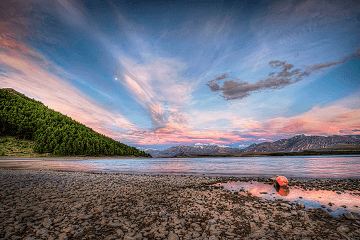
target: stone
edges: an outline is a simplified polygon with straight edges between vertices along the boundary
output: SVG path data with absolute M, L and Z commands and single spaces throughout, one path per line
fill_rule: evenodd
M 123 225 L 119 222 L 112 222 L 107 225 L 110 227 L 115 227 L 113 228 L 120 227 Z
M 73 236 L 74 238 L 83 236 L 84 232 L 83 234 L 83 231 L 78 231 L 80 232 L 76 232 Z
M 118 238 L 116 236 L 110 235 L 106 237 L 105 240 L 115 240 Z M 125 239 L 125 238 L 124 237 L 124 239 Z
M 44 227 L 48 229 L 51 227 L 52 223 L 52 222 L 50 218 L 45 218 L 43 224 Z
M 346 216 L 344 217 L 350 220 L 354 220 L 356 218 L 351 214 L 353 213 L 348 212 L 346 212 L 342 215 Z
M 209 238 L 209 240 L 219 240 L 219 238 L 213 235 L 212 234 Z
M 67 238 L 66 233 L 63 233 L 59 234 L 58 238 L 59 236 L 59 240 L 68 240 L 68 236 Z
M 349 228 L 345 226 L 341 226 L 337 228 L 337 231 L 344 233 L 345 233 L 349 231 Z
M 202 228 L 200 227 L 201 226 L 195 223 L 193 223 L 190 225 L 195 231 L 200 232 L 202 232 Z
M 85 220 L 87 220 L 91 218 L 93 216 L 91 215 L 84 215 L 80 216 L 80 219 Z
M 117 236 L 121 238 L 124 236 L 124 232 L 120 229 L 117 229 L 116 232 Z
M 36 232 L 36 236 L 39 237 L 44 235 L 48 235 L 48 230 L 46 229 L 41 229 Z
M 123 240 L 136 240 L 136 238 L 134 237 L 128 236 L 130 235 L 125 235 Z

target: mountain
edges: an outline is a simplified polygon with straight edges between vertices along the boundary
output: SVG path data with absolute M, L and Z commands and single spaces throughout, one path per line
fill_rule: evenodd
M 150 155 L 133 147 L 121 143 L 94 131 L 94 130 L 60 113 L 48 108 L 42 103 L 33 99 L 29 98 L 13 89 L 6 88 L 0 90 L 0 136 L 13 136 L 19 139 L 25 139 L 34 141 L 33 151 L 40 154 L 49 154 L 59 156 L 128 156 L 151 157 Z
M 297 135 L 293 137 L 288 139 L 283 139 L 273 142 L 266 142 L 257 144 L 253 144 L 248 147 L 244 149 L 244 153 L 259 153 L 282 152 L 297 152 L 309 149 L 315 149 L 328 148 L 343 144 L 353 145 L 360 144 L 360 135 L 343 135 L 321 136 L 313 136 L 301 135 Z
M 205 145 L 192 147 L 188 146 L 174 146 L 164 150 L 149 149 L 143 150 L 154 157 L 165 157 L 200 156 L 216 155 L 220 156 L 238 154 L 235 156 L 240 156 L 249 153 L 265 153 L 288 152 L 299 152 L 305 150 L 313 149 L 317 151 L 316 153 L 320 151 L 319 149 L 325 149 L 329 151 L 340 150 L 349 151 L 353 149 L 347 145 L 355 145 L 360 144 L 360 135 L 345 135 L 321 136 L 315 136 L 298 135 L 287 139 L 283 139 L 273 142 L 266 142 L 257 144 L 253 144 L 244 149 L 227 147 L 223 147 L 216 145 Z M 339 146 L 339 149 L 332 147 Z M 332 148 L 334 149 L 327 149 Z
M 216 145 L 204 145 L 192 147 L 190 146 L 185 146 L 179 145 L 181 146 L 174 146 L 164 150 L 148 149 L 144 150 L 145 152 L 149 154 L 153 157 L 170 157 L 187 156 L 216 155 L 224 155 L 242 153 L 243 151 L 244 150 L 238 148 L 224 147 Z

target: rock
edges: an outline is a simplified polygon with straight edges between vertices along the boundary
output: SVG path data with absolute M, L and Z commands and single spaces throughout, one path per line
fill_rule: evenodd
M 136 240 L 136 238 L 134 237 L 128 236 L 130 235 L 125 235 L 123 240 Z
M 83 234 L 83 231 L 78 231 L 80 232 L 76 232 L 73 236 L 74 238 L 83 236 L 84 232 Z
M 354 220 L 355 218 L 350 212 L 346 212 L 342 215 L 346 216 L 344 217 L 350 220 Z
M 93 216 L 91 215 L 84 215 L 80 216 L 80 219 L 85 220 L 87 220 L 91 218 Z
M 168 240 L 179 240 L 179 239 L 178 235 L 171 231 L 168 236 Z
M 284 176 L 277 176 L 276 179 L 276 183 L 281 187 L 287 186 L 288 184 L 288 179 Z
M 118 238 L 116 236 L 110 235 L 106 237 L 105 240 L 115 240 Z M 124 239 L 125 239 L 125 238 L 124 237 Z
M 121 238 L 124 236 L 124 232 L 120 229 L 117 229 L 116 232 L 117 236 Z
M 196 231 L 198 232 L 202 232 L 202 228 L 197 224 L 196 223 L 192 223 L 190 226 Z
M 112 222 L 107 225 L 110 227 L 115 227 L 113 228 L 117 227 L 121 227 L 123 225 L 119 222 Z
M 337 228 L 337 232 L 338 231 L 343 233 L 344 231 L 345 233 L 349 231 L 349 228 L 345 226 L 341 226 Z
M 39 237 L 44 235 L 48 235 L 48 230 L 46 229 L 41 229 L 36 232 L 36 236 Z
M 52 223 L 52 222 L 50 218 L 45 218 L 43 224 L 44 227 L 48 229 L 51 227 Z
M 62 232 L 67 233 L 68 233 L 74 230 L 74 228 L 70 226 L 68 227 L 63 229 Z
M 94 209 L 94 210 L 100 213 L 104 212 L 104 207 L 103 206 L 99 206 Z
M 68 238 L 66 234 L 65 233 L 61 233 L 61 235 L 60 233 L 58 237 L 59 239 L 60 240 L 68 240 Z
M 219 240 L 219 238 L 215 237 L 217 236 L 211 235 L 209 238 L 209 240 Z
M 216 224 L 216 220 L 215 219 L 211 219 L 207 221 L 211 224 Z
M 251 232 L 255 232 L 259 230 L 259 229 L 255 222 L 250 222 L 250 224 Z

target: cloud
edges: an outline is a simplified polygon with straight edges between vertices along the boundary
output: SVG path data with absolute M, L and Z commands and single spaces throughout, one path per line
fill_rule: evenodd
M 241 148 L 245 148 L 249 146 L 250 145 L 241 144 L 237 147 Z
M 222 86 L 220 88 L 219 82 L 225 79 L 229 78 L 229 74 L 225 73 L 217 77 L 205 84 L 214 92 L 222 92 L 221 98 L 222 97 L 226 100 L 231 100 L 242 99 L 251 95 L 252 93 L 257 92 L 269 90 L 281 89 L 287 86 L 299 82 L 305 77 L 309 77 L 312 71 L 317 71 L 334 66 L 342 64 L 354 58 L 360 58 L 360 48 L 358 48 L 355 53 L 342 59 L 341 61 L 336 62 L 332 62 L 324 64 L 317 64 L 309 66 L 303 66 L 308 70 L 304 70 L 299 68 L 293 69 L 295 65 L 291 64 L 285 62 L 287 61 L 270 61 L 269 64 L 272 68 L 281 68 L 281 71 L 277 72 L 271 72 L 268 74 L 268 78 L 252 83 L 242 81 L 236 78 L 234 78 L 224 81 Z
M 185 67 L 183 63 L 170 59 L 155 58 L 148 62 L 139 64 L 127 58 L 121 57 L 120 62 L 124 70 L 123 81 L 119 80 L 118 82 L 125 85 L 136 101 L 143 106 L 151 118 L 155 129 L 165 129 L 169 130 L 170 128 L 177 129 L 188 128 L 188 117 L 184 110 L 188 103 L 191 91 L 191 87 L 187 80 L 181 77 L 181 72 Z
M 354 129 L 351 131 L 356 132 L 360 132 L 360 129 Z
M 219 91 L 223 92 L 221 96 L 226 100 L 241 99 L 247 97 L 252 93 L 264 90 L 281 89 L 288 85 L 293 84 L 301 80 L 305 77 L 309 76 L 310 73 L 302 70 L 298 68 L 294 69 L 294 65 L 286 63 L 286 61 L 270 61 L 269 64 L 273 68 L 281 68 L 281 71 L 277 72 L 278 73 L 273 72 L 269 73 L 269 77 L 263 80 L 259 80 L 258 82 L 254 83 L 243 82 L 236 78 L 224 81 L 223 86 L 222 84 L 221 88 L 217 82 L 229 77 L 226 73 L 215 78 L 207 83 L 206 85 L 210 87 L 211 91 Z
M 341 60 L 336 62 L 332 62 L 323 64 L 317 64 L 309 66 L 306 66 L 304 67 L 311 71 L 319 71 L 325 68 L 329 68 L 330 67 L 339 65 L 344 63 L 354 58 L 360 58 L 360 48 L 358 48 L 355 53 L 349 56 L 348 56 Z
M 344 130 L 339 130 L 339 133 L 344 133 Z
M 354 132 L 353 129 L 360 129 L 360 120 L 359 122 L 360 111 L 359 107 L 352 109 L 345 102 L 360 101 L 359 97 L 353 96 L 347 98 L 330 106 L 324 107 L 315 106 L 309 111 L 294 117 L 287 118 L 281 117 L 272 119 L 262 123 L 264 130 L 276 133 L 291 134 L 289 135 L 300 134 L 325 135 L 331 135 L 339 133 L 350 134 Z
M 261 138 L 259 139 L 257 140 L 259 141 L 267 141 L 267 139 Z
M 130 130 L 136 130 L 137 126 L 133 124 L 122 115 L 118 113 L 110 112 L 100 106 L 91 98 L 87 96 L 59 76 L 67 76 L 67 73 L 63 71 L 36 51 L 17 41 L 11 38 L 9 34 L 2 34 L 0 41 L 0 45 L 8 51 L 0 51 L 0 65 L 4 72 L 0 77 L 0 84 L 2 88 L 12 88 L 42 102 L 50 108 L 60 112 L 88 126 L 101 133 L 105 134 L 110 137 L 125 140 L 126 132 Z M 57 69 L 58 74 L 53 73 L 52 69 Z

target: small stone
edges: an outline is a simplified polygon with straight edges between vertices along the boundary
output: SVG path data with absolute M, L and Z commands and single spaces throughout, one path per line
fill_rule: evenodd
M 113 228 L 117 227 L 121 227 L 123 225 L 121 223 L 117 222 L 112 222 L 107 225 L 110 227 L 115 227 Z
M 340 232 L 348 232 L 349 230 L 349 228 L 345 226 L 341 226 L 336 229 Z
M 209 240 L 219 240 L 216 236 L 212 235 L 209 237 Z
M 52 223 L 51 219 L 49 218 L 45 218 L 43 224 L 44 227 L 48 229 L 49 228 L 51 227 Z
M 215 224 L 216 222 L 216 220 L 215 219 L 211 219 L 207 221 L 211 224 Z
M 110 235 L 106 237 L 105 240 L 115 240 L 118 238 L 116 236 Z M 124 237 L 124 239 L 125 239 L 125 238 Z
M 179 239 L 178 235 L 173 232 L 170 232 L 168 236 L 168 240 L 179 240 Z
M 80 216 L 80 219 L 85 220 L 87 220 L 91 218 L 93 216 L 91 215 L 84 215 Z
M 124 236 L 124 232 L 120 229 L 117 229 L 116 232 L 117 236 L 122 238 Z
M 130 235 L 125 235 L 124 238 L 124 240 L 136 240 L 136 238 L 134 237 L 128 236 Z
M 78 231 L 80 232 L 76 232 L 73 236 L 74 237 L 79 237 L 83 236 L 84 232 L 83 234 L 83 231 Z
M 66 233 L 70 232 L 74 230 L 73 227 L 69 226 L 69 227 L 63 229 L 62 232 Z
M 354 220 L 355 218 L 350 212 L 346 212 L 342 215 L 346 216 L 344 217 L 350 220 Z
M 104 212 L 104 207 L 103 206 L 99 206 L 94 209 L 94 210 L 100 213 Z
M 48 230 L 46 229 L 41 229 L 37 231 L 36 234 L 37 237 L 41 236 L 46 235 L 48 234 Z
M 66 234 L 65 233 L 61 233 L 61 235 L 60 233 L 58 237 L 59 239 L 60 240 L 68 240 L 68 238 Z

